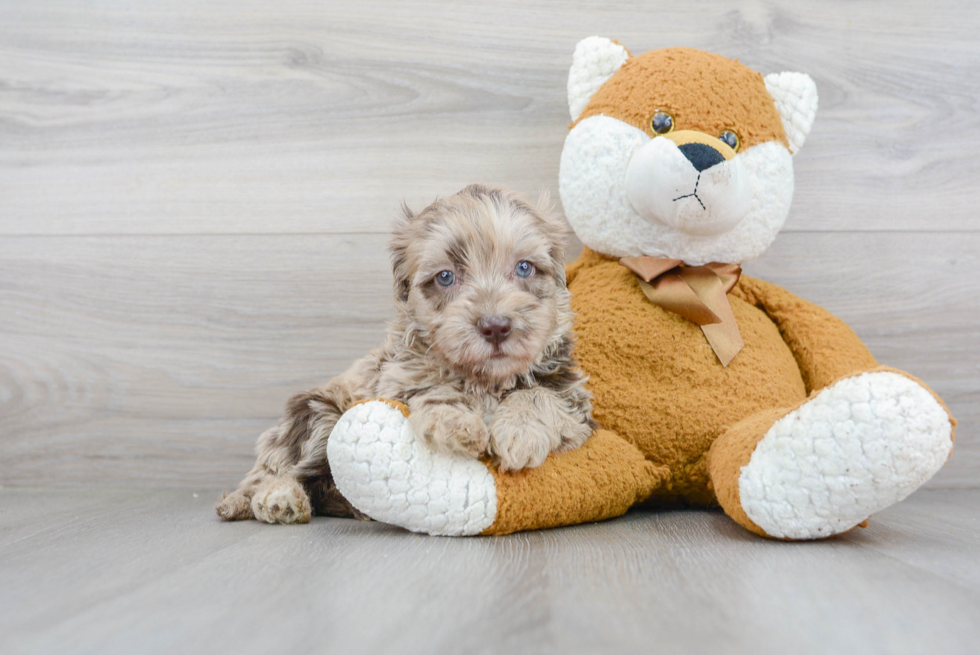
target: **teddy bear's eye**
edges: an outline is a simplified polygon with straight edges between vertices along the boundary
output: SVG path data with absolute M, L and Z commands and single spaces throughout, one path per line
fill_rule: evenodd
M 671 115 L 658 109 L 652 116 L 650 120 L 650 126 L 654 134 L 661 135 L 671 132 L 674 128 L 674 120 Z
M 731 147 L 734 151 L 738 151 L 740 145 L 740 141 L 738 136 L 735 132 L 731 131 L 724 131 L 719 135 L 719 139 Z
M 454 273 L 448 270 L 443 270 L 436 275 L 436 280 L 439 285 L 443 287 L 449 287 L 453 285 L 456 279 L 456 277 Z

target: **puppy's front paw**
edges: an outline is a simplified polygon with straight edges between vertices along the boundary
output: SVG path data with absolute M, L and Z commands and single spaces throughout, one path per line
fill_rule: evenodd
M 451 405 L 435 405 L 413 413 L 409 420 L 417 435 L 432 448 L 444 452 L 464 455 L 476 458 L 487 451 L 489 434 L 485 424 L 480 416 L 470 410 Z
M 309 522 L 311 515 L 311 506 L 308 495 L 296 479 L 290 477 L 270 478 L 260 484 L 254 494 L 250 505 L 256 519 L 269 523 L 275 523 L 288 524 Z
M 505 403 L 498 408 L 491 425 L 490 450 L 502 470 L 517 470 L 540 466 L 545 460 L 550 452 L 558 448 L 561 442 L 561 437 L 558 429 L 551 429 L 530 411 L 516 403 L 511 404 Z

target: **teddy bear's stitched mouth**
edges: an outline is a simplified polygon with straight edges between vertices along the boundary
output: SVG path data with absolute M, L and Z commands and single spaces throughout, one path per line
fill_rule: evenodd
M 674 202 L 685 198 L 694 197 L 698 202 L 703 210 L 707 210 L 706 209 L 705 205 L 697 194 L 697 191 L 701 176 L 701 172 L 699 172 L 696 181 L 694 189 L 691 193 L 677 197 L 672 200 Z

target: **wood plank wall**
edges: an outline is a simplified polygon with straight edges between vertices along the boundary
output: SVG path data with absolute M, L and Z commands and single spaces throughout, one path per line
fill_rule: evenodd
M 231 485 L 249 465 L 254 437 L 275 419 L 286 396 L 330 377 L 380 339 L 390 308 L 385 230 L 402 199 L 416 206 L 477 180 L 557 196 L 557 165 L 568 120 L 563 86 L 575 41 L 596 33 L 619 39 L 635 52 L 672 45 L 697 47 L 736 57 L 760 71 L 801 70 L 816 78 L 821 98 L 816 126 L 796 161 L 796 196 L 788 224 L 772 249 L 746 269 L 819 303 L 848 320 L 881 360 L 917 374 L 941 393 L 961 422 L 957 452 L 932 486 L 976 486 L 980 475 L 980 229 L 976 214 L 980 198 L 980 6 L 972 0 L 853 2 L 516 2 L 287 2 L 166 0 L 158 3 L 0 0 L 0 484 Z

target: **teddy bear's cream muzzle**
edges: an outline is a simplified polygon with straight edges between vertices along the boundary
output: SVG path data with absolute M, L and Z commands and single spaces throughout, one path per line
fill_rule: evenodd
M 733 229 L 747 214 L 751 206 L 751 189 L 740 157 L 729 146 L 718 139 L 696 131 L 684 130 L 653 138 L 634 152 L 627 170 L 626 189 L 629 202 L 639 215 L 648 221 L 660 223 L 694 236 L 715 236 Z

